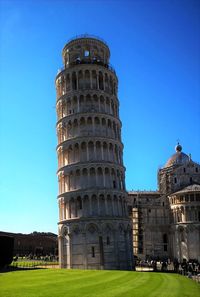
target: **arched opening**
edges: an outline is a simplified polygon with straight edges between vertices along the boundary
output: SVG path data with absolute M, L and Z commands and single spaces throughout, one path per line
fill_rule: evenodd
M 82 200 L 80 196 L 78 197 L 77 198 L 77 216 L 80 217 L 82 216 L 82 208 L 83 208 L 82 204 Z
M 105 91 L 108 92 L 109 92 L 109 81 L 107 73 L 105 75 Z
M 73 162 L 73 151 L 72 146 L 71 144 L 68 148 L 68 164 L 74 163 Z
M 72 74 L 72 88 L 73 90 L 77 90 L 77 81 L 76 74 L 74 71 Z
M 83 75 L 82 71 L 79 71 L 78 76 L 78 85 L 80 90 L 84 88 L 84 82 Z
M 89 157 L 89 161 L 94 161 L 95 160 L 94 151 L 94 143 L 90 141 L 88 144 Z
M 104 161 L 108 161 L 108 147 L 106 142 L 103 142 L 103 159 Z
M 79 104 L 80 106 L 79 107 L 81 112 L 82 112 L 86 111 L 84 109 L 85 106 L 84 105 L 84 97 L 82 94 L 79 99 Z
M 77 101 L 78 101 L 76 96 L 74 96 L 72 102 L 72 113 L 74 113 L 78 111 L 77 105 Z
M 102 193 L 99 197 L 100 212 L 100 216 L 105 216 L 106 211 L 105 210 L 105 199 L 103 194 Z
M 81 144 L 81 155 L 80 153 L 81 159 L 80 157 L 81 161 L 82 162 L 88 161 L 87 160 L 87 153 L 86 144 L 87 143 L 83 142 Z
M 71 138 L 73 136 L 72 133 L 72 124 L 70 120 L 67 125 L 67 138 Z
M 92 87 L 93 89 L 97 89 L 97 78 L 96 71 L 92 71 Z
M 67 114 L 68 115 L 72 113 L 71 102 L 70 98 L 69 100 L 68 98 L 66 106 L 67 110 L 66 112 Z
M 79 168 L 78 170 L 77 168 L 75 175 L 75 182 L 76 182 L 75 186 L 76 190 L 80 189 L 81 187 L 80 171 Z
M 74 146 L 74 162 L 76 163 L 80 161 L 79 145 L 77 142 Z
M 112 200 L 112 199 L 110 195 L 107 195 L 107 213 L 110 217 L 111 216 L 113 215 Z
M 83 206 L 84 216 L 89 216 L 90 212 L 90 206 L 89 199 L 88 195 L 85 195 L 83 198 Z
M 76 137 L 78 136 L 78 121 L 76 118 L 73 123 L 73 136 Z
M 100 96 L 100 112 L 105 113 L 105 101 L 103 96 Z
M 114 162 L 114 158 L 113 149 L 113 145 L 111 142 L 109 145 L 109 161 Z
M 85 167 L 82 171 L 82 180 L 81 184 L 83 189 L 86 189 L 88 186 L 88 171 Z
M 87 119 L 87 135 L 92 135 L 93 134 L 93 130 L 92 119 L 93 118 L 89 117 Z
M 66 76 L 66 91 L 69 91 L 70 89 L 70 76 L 68 73 Z
M 87 69 L 85 72 L 85 87 L 86 89 L 90 89 L 90 73 Z
M 102 122 L 101 120 L 102 124 L 102 129 L 101 134 L 102 136 L 106 136 L 107 135 L 106 122 L 105 118 L 102 118 Z
M 96 143 L 96 159 L 97 161 L 102 160 L 101 144 L 99 141 L 98 141 Z
M 114 136 L 112 134 L 112 126 L 111 121 L 112 120 L 108 119 L 107 123 L 108 131 L 107 129 L 108 133 L 108 136 L 110 137 Z
M 83 116 L 80 120 L 80 135 L 85 135 L 85 119 Z
M 99 101 L 97 95 L 94 95 L 93 98 L 93 106 L 94 112 L 98 112 L 99 110 Z
M 105 186 L 106 188 L 110 188 L 110 172 L 108 168 L 105 168 Z
M 77 217 L 76 204 L 74 198 L 71 198 L 69 203 L 70 203 L 71 214 L 71 218 L 76 218 Z
M 104 89 L 103 82 L 103 76 L 102 72 L 99 72 L 99 89 L 102 90 Z
M 91 97 L 89 94 L 86 96 L 85 109 L 88 113 L 89 112 L 91 111 L 92 101 L 91 102 Z
M 94 168 L 90 168 L 90 188 L 95 187 L 96 187 L 96 176 L 95 169 Z
M 94 216 L 98 215 L 98 201 L 96 195 L 92 195 L 91 200 L 92 215 Z
M 104 187 L 103 172 L 102 168 L 100 167 L 98 167 L 97 172 L 97 186 L 101 188 Z

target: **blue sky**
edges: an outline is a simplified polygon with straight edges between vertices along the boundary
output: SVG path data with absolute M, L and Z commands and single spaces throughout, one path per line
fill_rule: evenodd
M 151 0 L 113 1 L 34 1 L 0 0 L 0 165 L 0 230 L 7 231 L 28 233 L 35 230 L 57 232 L 58 211 L 57 202 L 57 179 L 56 175 L 57 163 L 55 148 L 57 144 L 55 126 L 56 122 L 55 103 L 56 99 L 54 81 L 57 71 L 62 65 L 61 51 L 68 39 L 80 34 L 93 34 L 102 38 L 108 43 L 111 51 L 111 63 L 116 70 L 119 82 L 120 116 L 123 125 L 122 136 L 124 147 L 124 161 L 126 168 L 126 189 L 155 190 L 157 187 L 157 169 L 164 164 L 173 152 L 178 138 L 185 153 L 191 153 L 194 161 L 200 162 L 200 4 L 198 0 L 155 1 Z

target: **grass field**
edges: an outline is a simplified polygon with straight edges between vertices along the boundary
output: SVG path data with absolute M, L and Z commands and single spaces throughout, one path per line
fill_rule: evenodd
M 47 269 L 40 269 L 36 270 L 16 271 L 11 272 L 0 273 L 0 297 L 144 297 L 200 297 L 200 285 L 187 278 L 176 274 L 162 273 L 140 272 L 114 271 L 93 271 L 73 270 Z

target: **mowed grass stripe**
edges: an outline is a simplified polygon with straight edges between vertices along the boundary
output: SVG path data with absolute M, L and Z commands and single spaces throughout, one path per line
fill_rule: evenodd
M 0 297 L 122 297 L 179 297 L 200 297 L 200 285 L 191 280 L 176 274 L 171 274 L 144 272 L 110 271 L 102 271 L 64 270 L 50 269 L 44 270 L 36 270 L 18 271 L 0 274 Z

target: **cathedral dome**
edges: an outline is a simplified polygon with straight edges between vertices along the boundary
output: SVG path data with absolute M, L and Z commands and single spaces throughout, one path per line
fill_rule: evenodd
M 182 152 L 182 146 L 178 143 L 175 148 L 176 152 L 176 153 L 171 156 L 166 163 L 164 167 L 169 167 L 173 165 L 181 165 L 186 163 L 189 162 L 190 158 L 189 156 Z

